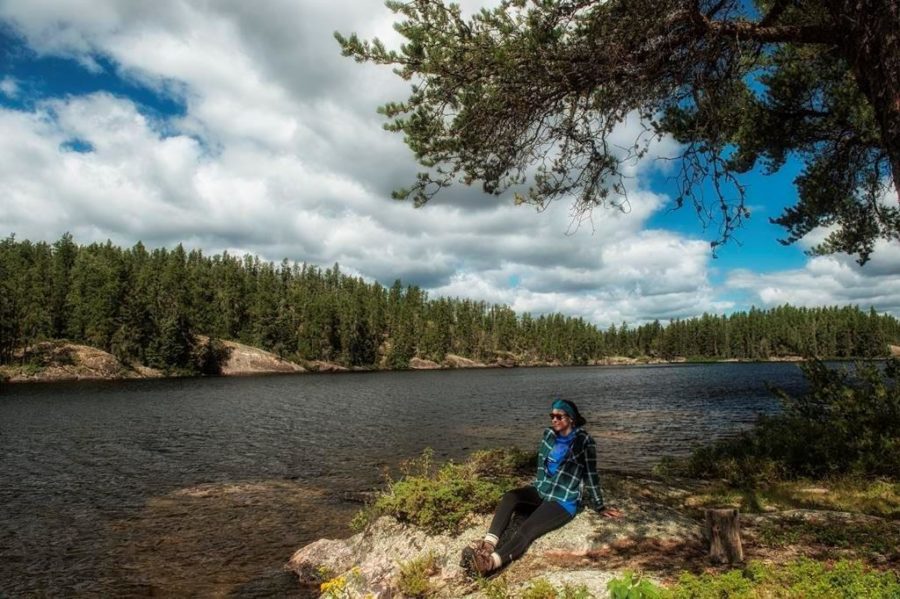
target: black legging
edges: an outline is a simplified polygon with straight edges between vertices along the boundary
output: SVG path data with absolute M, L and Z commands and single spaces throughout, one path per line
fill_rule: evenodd
M 554 501 L 543 501 L 533 485 L 506 492 L 501 499 L 488 532 L 499 538 L 508 525 L 514 510 L 529 515 L 517 531 L 509 538 L 504 540 L 495 549 L 504 564 L 521 557 L 532 542 L 540 536 L 561 526 L 573 518 L 561 505 Z

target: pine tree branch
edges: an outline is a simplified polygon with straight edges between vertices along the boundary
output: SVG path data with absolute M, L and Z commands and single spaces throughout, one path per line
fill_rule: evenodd
M 759 23 L 759 27 L 769 27 L 777 21 L 784 12 L 788 5 L 788 0 L 777 0 L 768 12 Z
M 779 43 L 834 44 L 838 38 L 838 33 L 835 28 L 819 25 L 764 26 L 760 24 L 744 21 L 706 21 L 705 26 L 712 35 L 733 37 L 740 41 L 754 41 L 762 43 Z

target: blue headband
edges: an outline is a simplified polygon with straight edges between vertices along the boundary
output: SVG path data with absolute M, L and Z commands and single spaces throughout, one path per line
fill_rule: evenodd
M 551 409 L 556 409 L 561 410 L 567 413 L 570 417 L 575 418 L 574 408 L 567 401 L 560 399 L 556 399 L 552 405 Z

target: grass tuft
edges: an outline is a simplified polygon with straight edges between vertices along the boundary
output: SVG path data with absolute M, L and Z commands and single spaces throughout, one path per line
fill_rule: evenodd
M 397 588 L 403 597 L 421 599 L 433 596 L 436 590 L 431 581 L 431 577 L 439 573 L 439 568 L 434 554 L 428 554 L 401 564 L 397 584 Z

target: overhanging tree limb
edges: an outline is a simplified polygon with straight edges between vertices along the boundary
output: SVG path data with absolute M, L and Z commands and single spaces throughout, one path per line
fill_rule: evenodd
M 576 212 L 618 205 L 626 162 L 644 155 L 652 138 L 670 134 L 685 146 L 682 193 L 675 203 L 690 200 L 699 214 L 719 213 L 717 244 L 727 239 L 747 214 L 739 174 L 759 166 L 772 173 L 793 156 L 806 165 L 796 182 L 800 197 L 797 206 L 776 218 L 793 242 L 823 224 L 835 229 L 820 251 L 848 251 L 864 262 L 878 239 L 898 239 L 900 213 L 881 199 L 900 178 L 900 0 L 761 0 L 752 12 L 741 0 L 588 0 L 527 3 L 523 0 L 505 0 L 499 7 L 464 18 L 457 7 L 435 0 L 387 3 L 402 18 L 395 27 L 408 41 L 395 52 L 378 43 L 337 35 L 345 54 L 360 60 L 394 65 L 399 76 L 415 82 L 408 100 L 383 107 L 390 130 L 401 132 L 420 162 L 430 169 L 397 197 L 412 197 L 418 206 L 456 179 L 496 195 L 517 186 L 516 201 L 543 207 L 558 197 L 573 198 Z M 641 115 L 652 131 L 623 150 L 607 142 L 618 124 L 630 113 Z M 715 198 L 709 206 L 696 188 L 710 178 Z

